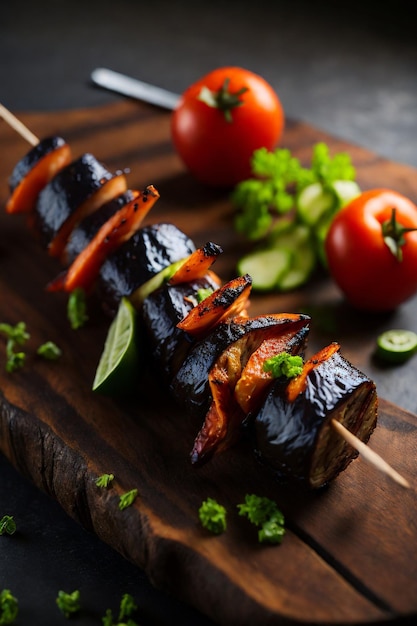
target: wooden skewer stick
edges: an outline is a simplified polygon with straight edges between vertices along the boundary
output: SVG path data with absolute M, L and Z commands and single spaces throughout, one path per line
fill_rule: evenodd
M 15 130 L 29 143 L 33 146 L 35 146 L 39 143 L 39 139 L 16 117 L 6 108 L 0 103 L 0 118 L 2 118 Z
M 362 457 L 402 486 L 406 488 L 410 488 L 410 483 L 394 469 L 380 456 L 370 448 L 357 437 L 350 432 L 345 426 L 335 419 L 331 419 L 332 425 L 343 438 L 362 455 Z

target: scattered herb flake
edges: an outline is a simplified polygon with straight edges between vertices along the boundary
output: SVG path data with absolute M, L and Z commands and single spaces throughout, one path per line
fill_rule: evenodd
M 52 341 L 48 341 L 39 346 L 37 350 L 37 354 L 42 357 L 49 360 L 56 360 L 61 356 L 62 352 L 60 348 Z
M 6 534 L 11 535 L 15 533 L 16 531 L 16 524 L 14 519 L 13 516 L 8 515 L 4 515 L 0 520 L 0 535 Z
M 285 532 L 285 521 L 284 516 L 278 508 L 276 503 L 268 498 L 255 495 L 256 494 L 246 494 L 244 503 L 238 505 L 239 515 L 245 516 L 256 526 L 261 527 L 258 532 L 258 540 L 262 543 L 281 543 Z
M 265 360 L 263 367 L 265 372 L 270 372 L 274 378 L 284 377 L 289 378 L 293 378 L 301 373 L 303 369 L 303 360 L 301 356 L 297 355 L 292 355 L 286 352 L 283 352 Z
M 105 473 L 96 479 L 96 484 L 98 487 L 107 488 L 114 479 L 114 475 L 110 473 Z
M 70 294 L 68 299 L 67 312 L 68 318 L 70 322 L 72 329 L 79 329 L 85 324 L 88 319 L 86 303 L 86 298 L 84 290 L 81 288 L 75 288 Z
M 7 589 L 3 589 L 0 594 L 0 625 L 12 624 L 16 620 L 18 613 L 18 602 L 17 598 L 12 595 L 11 591 Z
M 226 521 L 226 509 L 215 500 L 209 497 L 201 505 L 199 509 L 199 518 L 203 527 L 215 534 L 222 534 L 226 529 L 227 524 Z
M 120 494 L 119 505 L 119 510 L 123 510 L 132 505 L 136 498 L 138 494 L 138 489 L 135 488 L 121 495 Z
M 71 593 L 67 593 L 61 590 L 60 590 L 56 599 L 56 603 L 58 607 L 67 619 L 72 615 L 80 610 L 80 594 L 79 590 L 76 590 Z

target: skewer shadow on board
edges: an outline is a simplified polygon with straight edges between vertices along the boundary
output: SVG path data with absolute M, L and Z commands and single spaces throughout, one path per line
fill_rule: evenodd
M 393 468 L 382 458 L 375 452 L 361 439 L 355 435 L 335 417 L 331 417 L 325 420 L 326 424 L 326 437 L 331 439 L 328 432 L 332 431 L 352 449 L 345 465 L 337 470 L 336 474 L 343 470 L 354 456 L 359 453 L 365 461 L 369 462 L 377 469 L 382 472 L 404 488 L 410 488 L 410 483 Z M 111 224 L 115 227 L 111 229 L 108 222 L 101 226 L 103 227 L 101 238 L 94 239 L 94 244 L 92 248 L 87 246 L 88 251 L 90 254 L 83 252 L 75 256 L 74 262 L 77 270 L 77 257 L 83 254 L 83 258 L 87 257 L 92 265 L 95 272 L 97 273 L 105 258 L 106 245 L 111 238 L 113 230 L 118 228 L 121 223 L 126 221 L 126 215 L 122 211 L 126 212 L 125 205 L 121 204 L 118 208 L 118 211 L 123 213 L 122 218 L 122 222 L 118 223 L 113 216 Z M 206 445 L 211 450 L 210 446 L 213 442 L 211 438 L 211 429 L 213 425 L 210 420 L 214 420 L 218 419 L 219 406 L 223 400 L 221 398 L 217 406 L 212 402 L 201 430 L 196 439 L 192 456 L 199 461 L 201 455 L 201 451 Z M 0 103 L 0 117 L 18 133 L 34 148 L 40 144 L 40 140 L 17 118 Z M 182 311 L 185 322 L 192 320 L 196 317 L 197 308 L 194 302 L 187 310 Z M 303 366 L 309 371 L 304 371 L 302 377 L 305 381 L 310 372 L 314 370 L 317 364 L 316 355 Z M 211 295 L 210 307 L 206 301 L 204 307 L 209 310 L 212 305 L 211 314 L 214 310 L 217 325 L 222 321 L 222 317 L 212 302 L 215 296 Z M 61 170 L 70 163 L 71 156 L 70 150 L 65 149 L 60 164 Z M 376 392 L 373 388 L 371 393 L 374 394 L 375 408 L 375 422 L 371 424 L 368 433 L 362 433 L 364 440 L 367 440 L 376 424 Z M 45 169 L 43 173 L 43 177 L 41 182 L 41 186 L 49 181 L 55 174 L 57 170 L 49 171 Z M 128 195 L 126 201 L 130 207 L 136 207 L 140 192 L 133 193 L 133 198 Z M 255 418 L 255 424 L 258 428 L 262 428 L 262 410 L 258 406 L 257 415 Z M 51 290 L 63 288 L 65 289 L 65 280 L 58 279 L 50 284 L 54 285 Z M 128 193 L 127 186 L 125 189 L 122 182 L 122 186 L 116 186 L 113 199 L 118 194 Z M 124 239 L 117 240 L 113 247 L 108 250 L 114 249 L 124 241 L 126 241 L 132 233 L 127 229 Z M 204 375 L 207 375 L 207 380 L 205 383 L 207 390 L 210 383 L 210 374 L 212 377 L 212 371 L 207 371 L 203 369 Z M 266 444 L 264 453 L 259 451 L 260 456 L 267 458 L 271 448 Z M 203 318 L 207 324 L 207 316 L 201 315 L 197 323 L 197 329 L 201 330 L 200 325 Z M 219 448 L 222 449 L 227 443 L 229 436 L 227 432 L 224 441 L 220 442 Z M 233 310 L 234 314 L 245 314 L 244 305 L 237 310 Z M 297 383 L 291 383 L 291 387 L 297 389 L 297 394 L 304 390 L 303 388 L 297 388 Z M 285 407 L 286 400 L 282 394 L 279 397 L 279 402 Z M 177 372 L 175 377 L 177 384 L 181 377 L 181 368 L 179 368 L 180 373 Z M 336 346 L 331 355 L 327 355 L 324 360 L 331 357 L 333 352 L 337 354 L 339 347 L 334 344 Z M 134 233 L 138 229 L 141 219 L 138 219 L 134 227 Z M 69 290 L 74 288 L 74 283 L 70 281 L 66 288 Z M 32 168 L 30 167 L 37 163 L 35 158 L 35 162 L 28 162 L 28 172 Z M 242 332 L 243 323 L 236 333 L 238 338 Z M 9 204 L 9 213 L 19 212 L 19 207 L 16 211 L 10 208 L 11 204 Z M 100 250 L 98 257 L 98 261 L 94 253 L 96 248 Z M 55 255 L 60 257 L 65 260 L 63 253 Z M 191 357 L 196 356 L 196 352 L 191 350 Z M 158 192 L 156 192 L 154 202 L 159 196 Z M 215 380 L 212 386 L 212 390 L 216 387 Z M 261 335 L 261 345 L 265 335 Z M 342 418 L 342 414 L 338 415 L 336 410 L 335 415 Z M 254 320 L 250 320 L 245 322 L 250 324 Z M 248 410 L 252 408 L 249 405 L 245 407 Z M 232 281 L 234 289 L 236 280 Z M 228 283 L 223 289 L 230 287 Z M 313 484 L 310 486 L 322 486 L 319 484 L 315 485 Z M 217 285 L 210 285 L 214 289 Z M 351 423 L 356 424 L 354 418 Z M 152 206 L 152 202 L 150 202 L 148 207 Z M 184 326 L 184 321 L 179 320 Z M 68 272 L 64 275 L 68 278 Z M 93 206 L 91 212 L 95 211 Z M 94 277 L 89 276 L 92 281 Z M 263 444 L 259 445 L 262 449 Z M 194 392 L 190 391 L 191 395 Z

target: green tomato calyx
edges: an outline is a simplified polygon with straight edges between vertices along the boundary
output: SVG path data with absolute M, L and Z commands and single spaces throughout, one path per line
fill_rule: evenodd
M 217 91 L 213 91 L 205 86 L 202 87 L 198 96 L 198 100 L 202 101 L 208 106 L 219 109 L 224 114 L 225 120 L 229 123 L 233 122 L 232 113 L 233 109 L 244 104 L 244 101 L 240 98 L 249 88 L 244 87 L 232 93 L 229 89 L 230 78 L 226 78 L 221 88 Z
M 403 247 L 406 242 L 404 235 L 408 232 L 416 231 L 417 228 L 407 228 L 398 223 L 396 216 L 396 208 L 393 207 L 390 219 L 381 224 L 384 241 L 391 252 L 400 263 L 403 258 Z

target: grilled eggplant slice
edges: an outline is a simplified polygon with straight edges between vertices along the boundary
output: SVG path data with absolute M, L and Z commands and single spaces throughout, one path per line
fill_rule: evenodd
M 116 251 L 109 255 L 101 267 L 97 283 L 97 288 L 104 305 L 110 312 L 116 310 L 121 297 L 125 296 L 134 300 L 134 292 L 142 285 L 175 262 L 183 260 L 195 251 L 195 246 L 192 240 L 174 225 L 170 223 L 160 223 L 141 228 L 125 243 Z
M 229 345 L 221 354 L 209 371 L 208 380 L 211 401 L 202 426 L 195 440 L 191 456 L 191 462 L 200 464 L 208 460 L 212 455 L 228 448 L 238 440 L 242 433 L 242 425 L 247 421 L 247 415 L 261 403 L 272 380 L 271 375 L 264 372 L 259 358 L 268 358 L 275 355 L 277 349 L 292 354 L 304 353 L 308 331 L 305 320 L 292 321 L 292 323 L 277 324 L 250 332 Z
M 55 175 L 40 193 L 36 204 L 34 225 L 40 237 L 41 243 L 47 248 L 50 255 L 62 259 L 67 241 L 74 227 L 86 216 L 127 190 L 127 182 L 124 173 L 120 171 L 111 174 L 93 155 L 87 153 L 68 165 Z
M 70 265 L 76 258 L 88 245 L 103 225 L 119 210 L 139 195 L 139 191 L 129 189 L 124 192 L 100 207 L 95 211 L 84 218 L 73 230 L 69 237 L 65 252 L 65 264 Z
M 143 220 L 159 197 L 159 192 L 150 184 L 131 201 L 122 207 L 103 224 L 88 244 L 80 253 L 68 269 L 49 285 L 49 290 L 53 291 L 59 289 L 71 292 L 77 288 L 81 288 L 87 291 L 93 286 L 102 265 L 109 254 L 116 250 L 138 230 Z
M 218 288 L 217 279 L 209 272 L 205 277 L 191 282 L 174 285 L 166 284 L 153 292 L 144 301 L 142 307 L 142 318 L 151 353 L 166 383 L 169 383 L 182 363 L 193 342 L 190 336 L 176 326 L 178 321 L 184 318 L 194 306 L 199 290 L 204 289 L 214 290 Z
M 26 154 L 16 165 L 9 179 L 10 196 L 6 204 L 6 212 L 11 213 L 27 213 L 34 210 L 39 195 L 41 191 L 57 173 L 71 162 L 71 149 L 64 139 L 58 136 L 44 138 Z
M 302 482 L 313 488 L 321 488 L 335 478 L 357 456 L 357 452 L 332 428 L 332 419 L 338 420 L 363 442 L 367 443 L 376 425 L 378 400 L 374 382 L 357 369 L 340 354 L 340 346 L 333 343 L 307 361 L 302 374 L 289 382 L 279 380 L 275 382 L 262 407 L 255 417 L 253 423 L 255 453 L 261 462 L 268 466 L 280 480 Z

